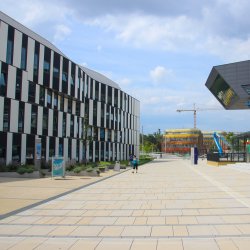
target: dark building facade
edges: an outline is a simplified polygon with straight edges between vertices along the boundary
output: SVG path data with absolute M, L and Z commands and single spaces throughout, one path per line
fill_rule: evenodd
M 120 89 L 118 84 L 99 73 L 79 65 L 72 61 L 51 43 L 1 12 L 0 13 L 0 125 L 0 160 L 7 164 L 15 161 L 26 163 L 27 159 L 34 159 L 35 138 L 41 138 L 42 158 L 48 161 L 52 156 L 59 155 L 64 156 L 66 161 L 71 160 L 81 161 L 86 159 L 93 162 L 103 160 L 127 160 L 130 153 L 139 154 L 140 102 Z M 86 136 L 90 139 L 88 144 L 83 141 Z
M 217 66 L 214 66 L 211 71 L 205 85 L 222 105 L 226 109 L 230 110 L 243 109 L 250 109 L 250 60 L 246 61 L 238 62 Z

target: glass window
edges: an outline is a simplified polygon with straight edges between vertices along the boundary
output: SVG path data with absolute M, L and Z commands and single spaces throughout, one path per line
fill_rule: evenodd
M 50 108 L 51 108 L 52 104 L 52 94 L 51 90 L 47 90 L 47 107 Z
M 104 128 L 100 128 L 100 139 L 101 141 L 105 141 L 105 129 Z
M 106 92 L 106 86 L 103 84 L 101 84 L 101 102 L 105 102 Z
M 0 147 L 0 164 L 5 164 L 6 162 L 6 156 L 7 140 L 7 133 L 1 132 L 0 133 L 0 142 L 1 140 Z
M 50 63 L 46 61 L 44 61 L 44 73 L 49 74 L 50 70 Z
M 3 124 L 3 131 L 7 132 L 8 130 L 9 132 L 9 122 L 10 116 L 9 118 L 10 114 L 10 99 L 5 99 L 4 102 L 4 109 Z
M 35 42 L 34 60 L 33 71 L 33 78 L 34 82 L 38 83 L 38 77 L 39 61 L 39 52 L 40 46 L 38 42 Z
M 22 38 L 22 42 L 21 57 L 21 69 L 26 70 L 27 60 L 27 50 L 28 40 L 28 36 L 24 34 L 23 34 Z
M 63 138 L 59 138 L 59 156 L 63 156 Z
M 89 84 L 89 76 L 87 76 L 86 83 L 86 97 L 88 97 L 89 89 L 88 90 Z
M 54 95 L 54 109 L 58 109 L 58 96 L 55 92 Z
M 21 99 L 21 95 L 22 81 L 22 71 L 19 69 L 17 69 L 16 74 L 16 82 L 15 97 L 18 101 L 19 100 Z
M 44 106 L 45 102 L 45 90 L 41 85 L 40 88 L 39 103 L 40 105 Z
M 64 109 L 64 97 L 62 96 L 60 96 L 60 111 L 62 111 L 63 113 Z
M 34 155 L 35 141 L 35 135 L 29 135 L 28 133 L 26 141 L 26 159 L 28 163 L 29 164 L 33 164 L 34 159 Z
M 79 116 L 80 116 L 80 102 L 76 102 L 76 115 Z
M 58 111 L 54 111 L 53 118 L 53 136 L 57 136 L 58 126 Z
M 53 137 L 49 137 L 49 157 L 51 157 L 55 156 L 55 138 Z
M 71 113 L 72 111 L 72 100 L 70 99 L 68 99 L 68 113 Z
M 36 90 L 36 86 L 33 82 L 29 82 L 29 90 L 28 97 L 28 101 L 34 103 L 35 101 Z
M 32 104 L 31 119 L 31 133 L 36 134 L 37 132 L 37 106 L 33 106 Z
M 69 60 L 65 58 L 63 58 L 63 64 L 62 79 L 62 93 L 63 91 L 66 95 L 68 91 L 68 70 Z
M 55 52 L 54 55 L 53 71 L 53 89 L 58 90 L 59 90 L 59 75 L 60 69 L 59 71 L 60 67 L 60 56 L 59 54 Z
M 108 104 L 111 105 L 112 105 L 112 87 L 108 86 Z
M 43 74 L 43 84 L 48 87 L 49 87 L 50 77 L 50 66 L 51 54 L 51 50 L 49 48 L 45 47 L 44 57 Z
M 98 128 L 97 127 L 93 127 L 93 140 L 97 141 L 98 139 Z
M 118 91 L 119 90 L 115 89 L 114 94 L 114 106 L 117 107 L 118 107 Z
M 71 139 L 68 139 L 68 158 L 71 159 L 71 148 L 72 144 Z
M 110 143 L 111 139 L 111 130 L 108 129 L 107 131 L 108 133 L 107 134 L 107 138 Z
M 95 84 L 95 100 L 99 100 L 99 82 L 96 81 Z
M 71 115 L 70 126 L 70 137 L 74 137 L 74 117 L 75 116 Z
M 235 92 L 234 91 L 226 82 L 220 75 L 218 75 L 215 80 L 210 90 L 217 98 L 222 104 L 225 107 L 229 107 L 234 102 L 239 99 Z
M 48 131 L 47 132 L 48 128 L 48 110 L 45 108 L 43 108 L 43 135 L 47 135 Z
M 8 65 L 3 62 L 2 61 L 2 66 L 0 80 L 0 96 L 6 96 L 7 88 L 7 83 L 8 69 Z
M 93 99 L 93 80 L 94 79 L 90 78 L 90 98 Z
M 71 96 L 75 96 L 75 70 L 76 66 L 73 62 L 71 65 L 71 74 L 70 81 L 71 87 L 70 92 L 71 90 Z
M 9 25 L 8 28 L 8 32 L 7 49 L 6 60 L 7 64 L 12 64 L 13 62 L 13 58 L 14 42 L 14 29 L 13 27 Z
M 19 106 L 18 121 L 18 132 L 21 132 L 19 133 L 23 132 L 24 126 L 24 104 L 23 102 L 19 102 Z
M 66 113 L 64 113 L 63 116 L 63 126 L 62 133 L 63 137 L 66 137 Z

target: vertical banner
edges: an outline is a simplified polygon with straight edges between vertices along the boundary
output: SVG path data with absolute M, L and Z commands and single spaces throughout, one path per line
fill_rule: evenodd
M 41 160 L 41 142 L 36 142 L 36 158 L 34 159 L 38 160 Z
M 64 158 L 62 157 L 53 157 L 52 160 L 52 177 L 64 177 L 65 175 L 65 169 Z

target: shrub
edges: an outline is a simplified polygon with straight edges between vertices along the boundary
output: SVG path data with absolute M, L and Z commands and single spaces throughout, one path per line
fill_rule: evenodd
M 109 166 L 111 164 L 109 162 L 101 161 L 100 161 L 98 165 L 100 166 L 98 167 L 102 166 L 106 167 L 104 166 Z
M 33 173 L 34 171 L 34 166 L 30 165 L 23 165 L 19 167 L 18 168 L 16 172 L 20 174 L 29 173 Z
M 105 166 L 99 166 L 98 168 L 100 172 L 105 172 L 106 168 Z
M 21 175 L 25 173 L 26 173 L 27 169 L 24 167 L 22 166 L 17 169 L 17 173 L 19 173 Z
M 73 171 L 73 172 L 78 174 L 79 173 L 82 171 L 82 167 L 80 166 L 78 166 L 74 168 Z
M 93 170 L 93 168 L 91 167 L 89 167 L 85 170 L 88 172 L 92 172 Z
M 31 168 L 26 168 L 26 172 L 29 173 L 33 173 L 34 170 Z

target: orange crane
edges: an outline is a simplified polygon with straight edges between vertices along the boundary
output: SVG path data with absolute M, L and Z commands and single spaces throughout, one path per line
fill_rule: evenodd
M 197 111 L 213 110 L 222 110 L 220 109 L 212 109 L 214 108 L 208 109 L 210 108 L 202 109 L 196 108 L 195 103 L 194 104 L 194 108 L 192 109 L 178 109 L 175 111 L 180 112 L 184 112 L 188 111 L 189 112 L 193 112 L 194 120 L 194 129 L 196 129 L 196 123 L 197 115 Z

